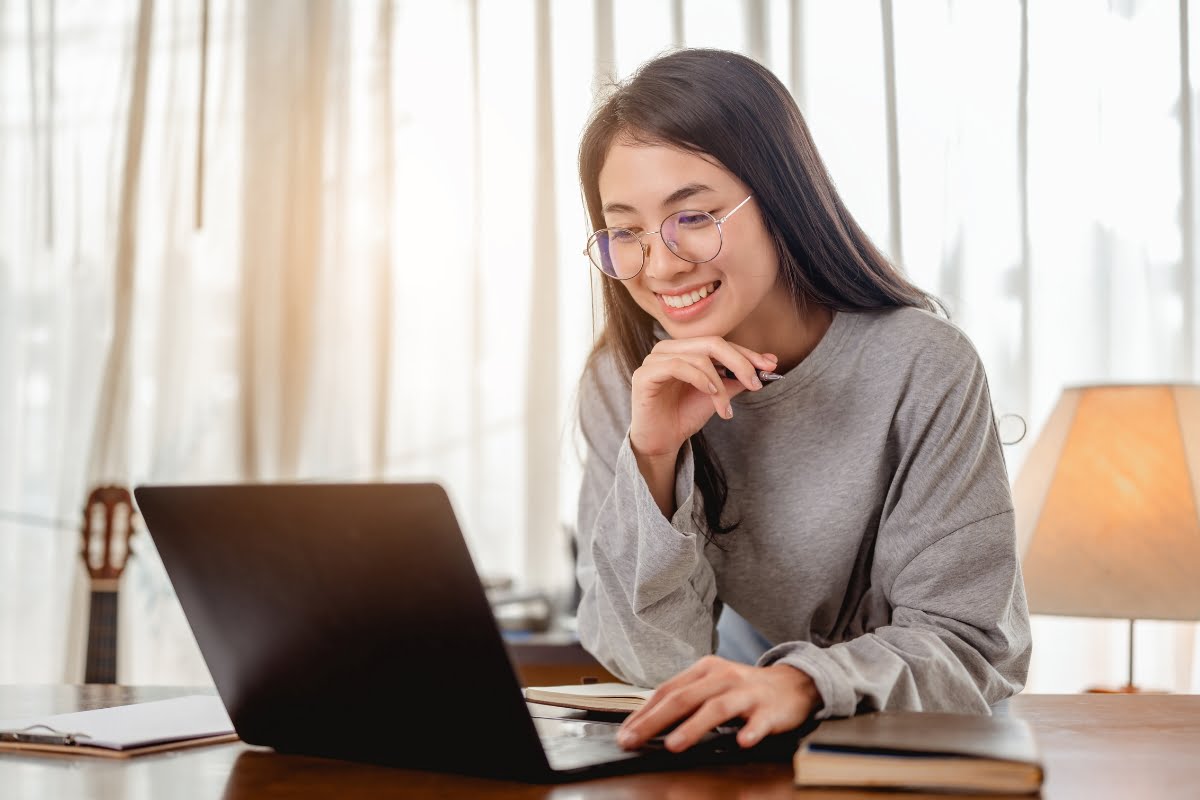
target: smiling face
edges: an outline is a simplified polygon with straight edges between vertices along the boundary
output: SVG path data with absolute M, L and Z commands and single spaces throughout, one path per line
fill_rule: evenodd
M 681 258 L 665 246 L 660 235 L 642 238 L 648 250 L 642 272 L 621 283 L 637 304 L 658 321 L 673 339 L 715 335 L 753 347 L 763 338 L 772 316 L 792 306 L 779 277 L 778 257 L 755 200 L 748 201 L 722 225 L 723 244 L 717 257 L 700 265 Z M 748 187 L 712 158 L 668 146 L 633 144 L 617 140 L 610 149 L 597 180 L 606 226 L 656 232 L 667 216 L 682 210 L 703 211 L 720 220 L 751 194 Z

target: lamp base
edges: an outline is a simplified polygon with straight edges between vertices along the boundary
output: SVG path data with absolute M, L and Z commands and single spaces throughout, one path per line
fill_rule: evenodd
M 1156 694 L 1154 695 L 1169 694 L 1167 690 L 1147 689 L 1130 684 L 1126 684 L 1117 688 L 1107 687 L 1090 687 L 1084 690 L 1085 693 L 1108 694 Z
M 1109 694 L 1147 694 L 1164 695 L 1170 693 L 1164 690 L 1152 690 L 1139 687 L 1134 684 L 1134 619 L 1130 619 L 1128 626 L 1128 679 L 1126 684 L 1117 688 L 1105 687 L 1088 687 L 1084 693 Z

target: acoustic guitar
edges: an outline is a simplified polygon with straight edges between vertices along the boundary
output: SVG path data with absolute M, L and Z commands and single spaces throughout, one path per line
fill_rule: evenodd
M 119 581 L 130 555 L 130 540 L 135 530 L 135 513 L 131 495 L 125 487 L 103 486 L 93 490 L 89 496 L 83 512 L 82 539 L 82 557 L 90 578 L 90 607 L 84 683 L 116 683 L 118 606 Z

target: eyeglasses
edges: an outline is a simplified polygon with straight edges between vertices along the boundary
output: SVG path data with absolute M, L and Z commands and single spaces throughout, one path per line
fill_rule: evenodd
M 723 245 L 722 225 L 754 196 L 750 194 L 720 220 L 703 211 L 687 210 L 675 212 L 663 220 L 658 230 L 639 233 L 626 228 L 607 228 L 596 231 L 589 238 L 585 251 L 594 266 L 611 278 L 625 280 L 635 277 L 644 267 L 648 246 L 643 239 L 656 234 L 660 235 L 665 245 L 677 256 L 692 263 L 705 263 L 717 257 Z

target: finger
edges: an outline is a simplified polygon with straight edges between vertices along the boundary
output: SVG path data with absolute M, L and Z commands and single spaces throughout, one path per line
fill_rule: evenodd
M 662 701 L 632 725 L 623 725 L 617 741 L 624 746 L 632 748 L 640 746 L 647 740 L 694 713 L 712 698 L 728 691 L 732 685 L 729 676 L 710 674 L 667 694 Z
M 762 384 L 757 375 L 755 364 L 731 343 L 720 337 L 710 336 L 685 339 L 660 341 L 654 348 L 654 352 L 675 352 L 700 353 L 717 360 L 737 376 L 740 383 L 750 390 L 762 389 Z M 763 360 L 764 369 L 769 368 Z
M 768 371 L 773 371 L 778 365 L 778 359 L 773 353 L 760 353 L 749 348 L 736 343 L 730 342 L 733 347 L 737 349 L 750 360 L 760 369 L 764 369 Z
M 771 369 L 778 364 L 778 358 L 776 354 L 765 352 L 759 352 L 745 346 L 716 337 L 700 337 L 702 338 L 667 339 L 659 340 L 653 348 L 652 352 L 663 353 L 686 352 L 707 352 L 705 348 L 696 346 L 696 342 L 703 342 L 705 338 L 716 338 L 726 342 L 736 350 L 744 355 L 760 369 Z
M 683 356 L 669 356 L 652 354 L 643 361 L 643 367 L 649 367 L 648 371 L 642 370 L 644 379 L 648 379 L 659 385 L 665 384 L 673 380 L 687 383 L 703 393 L 714 396 L 714 406 L 722 397 L 722 385 L 718 375 L 716 381 L 704 370 Z
M 646 702 L 626 719 L 622 727 L 630 725 L 651 711 L 670 693 L 708 674 L 720 659 L 714 656 L 705 656 L 667 681 L 661 684 Z
M 757 374 L 757 368 L 754 362 L 735 345 L 719 337 L 707 337 L 706 341 L 709 347 L 708 355 L 718 361 L 737 376 L 738 380 L 752 392 L 762 388 L 762 383 Z
M 769 712 L 764 708 L 760 707 L 752 712 L 748 718 L 746 723 L 738 733 L 736 738 L 740 747 L 749 748 L 758 744 L 761 740 L 774 731 L 774 723 Z
M 668 694 L 696 679 L 694 674 L 695 664 L 659 686 L 647 701 L 626 718 L 622 724 L 620 730 L 625 731 L 636 730 L 639 726 L 641 721 L 659 705 Z
M 724 381 L 728 379 L 716 370 L 716 365 L 708 356 L 698 353 L 673 353 L 669 354 L 650 354 L 648 359 L 682 359 L 706 374 L 715 385 L 725 389 Z
M 643 360 L 643 365 L 655 363 L 668 363 L 673 360 L 681 360 L 694 366 L 705 374 L 712 385 L 717 388 L 719 394 L 722 389 L 724 378 L 718 371 L 712 360 L 700 354 L 682 353 L 652 353 Z
M 701 354 L 679 353 L 650 353 L 642 364 L 656 360 L 682 359 L 693 365 L 707 376 L 711 385 L 718 389 L 713 395 L 714 406 L 719 416 L 726 418 L 732 415 L 725 412 L 731 408 L 730 403 L 731 397 L 744 391 L 744 387 L 736 380 L 731 384 L 726 383 L 727 379 L 720 374 L 711 359 Z
M 688 719 L 671 733 L 665 740 L 666 748 L 673 752 L 680 752 L 694 745 L 706 733 L 721 724 L 750 712 L 753 704 L 750 693 L 743 690 L 723 692 L 709 699 Z

